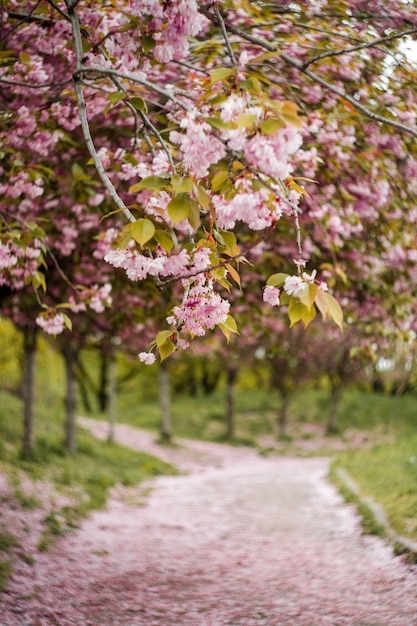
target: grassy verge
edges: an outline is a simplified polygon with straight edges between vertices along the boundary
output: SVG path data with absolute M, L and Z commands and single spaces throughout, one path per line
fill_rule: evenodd
M 395 437 L 391 442 L 379 443 L 367 449 L 358 449 L 339 455 L 332 464 L 332 476 L 337 468 L 344 468 L 359 486 L 362 495 L 370 497 L 382 507 L 388 519 L 389 524 L 396 533 L 412 540 L 417 540 L 417 435 Z M 368 520 L 371 516 L 365 515 Z

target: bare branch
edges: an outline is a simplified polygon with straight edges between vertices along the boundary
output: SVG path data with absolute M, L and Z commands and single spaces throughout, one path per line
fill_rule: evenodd
M 348 102 L 356 109 L 371 119 L 404 131 L 417 138 L 417 130 L 406 125 L 373 112 L 363 105 L 358 102 L 357 100 L 340 89 L 319 76 L 319 75 L 305 67 L 303 63 L 292 57 L 284 53 L 280 53 L 275 45 L 259 37 L 251 35 L 240 29 L 228 23 L 224 23 L 228 31 L 241 37 L 248 41 L 269 51 L 277 53 L 277 58 L 279 58 L 289 65 L 297 69 L 317 83 L 321 85 L 331 92 Z M 201 12 L 216 25 L 218 19 L 208 11 L 202 7 Z
M 161 88 L 147 80 L 139 77 L 133 74 L 121 72 L 112 68 L 108 68 L 99 66 L 90 66 L 86 67 L 81 64 L 74 73 L 74 80 L 85 74 L 98 74 L 104 76 L 115 76 L 122 79 L 128 80 L 134 83 L 140 84 L 161 95 L 170 100 L 185 110 L 190 111 L 191 109 L 184 103 L 178 99 L 168 90 Z
M 52 87 L 64 86 L 72 82 L 71 79 L 65 81 L 57 82 L 53 82 L 41 84 L 32 84 L 20 81 L 10 80 L 0 77 L 0 83 L 2 83 L 14 86 L 21 86 L 27 88 L 39 89 L 43 88 Z
M 85 99 L 82 84 L 81 84 L 83 51 L 79 18 L 76 12 L 72 10 L 70 14 L 73 33 L 76 56 L 77 69 L 74 75 L 74 80 L 81 124 L 86 144 L 98 173 L 102 181 L 110 196 L 116 205 L 130 222 L 136 222 L 135 218 L 118 194 L 113 184 L 105 171 L 98 155 L 92 138 L 87 116 Z M 66 0 L 68 6 L 70 0 Z
M 314 81 L 320 84 L 328 90 L 337 95 L 348 102 L 358 110 L 365 114 L 369 118 L 387 125 L 397 128 L 417 137 L 417 130 L 406 125 L 373 112 L 363 105 L 361 104 L 354 98 L 322 78 L 312 71 L 303 68 L 303 64 L 285 54 L 281 54 L 278 56 L 290 65 L 298 69 L 303 73 Z
M 167 155 L 169 161 L 172 168 L 175 170 L 175 165 L 172 158 L 172 155 L 158 129 L 156 128 L 145 114 L 144 112 L 140 111 L 138 113 L 143 123 L 156 137 L 161 145 L 162 148 Z
M 395 33 L 389 36 L 373 40 L 372 42 L 368 42 L 356 45 L 349 48 L 323 53 L 314 57 L 303 63 L 303 69 L 308 68 L 311 64 L 315 62 L 326 58 L 339 56 L 344 54 L 348 54 L 359 50 L 373 47 L 375 48 L 382 44 L 417 32 L 417 28 L 413 28 L 406 31 L 403 31 L 399 33 Z
M 214 11 L 216 15 L 223 37 L 225 41 L 226 47 L 231 60 L 233 67 L 237 67 L 236 59 L 232 48 L 230 42 L 227 30 L 224 21 L 217 4 L 214 4 Z
M 65 19 L 69 21 L 70 21 L 70 18 L 68 14 L 61 10 L 54 0 L 47 0 L 48 4 L 55 10 Z

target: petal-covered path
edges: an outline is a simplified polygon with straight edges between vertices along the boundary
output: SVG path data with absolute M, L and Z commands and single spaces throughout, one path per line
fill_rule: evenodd
M 0 607 L 0 625 L 5 626 L 224 626 L 285 626 L 417 626 L 417 572 L 411 570 L 379 539 L 361 535 L 357 516 L 327 481 L 328 460 L 321 458 L 261 458 L 254 450 L 197 442 L 187 442 L 177 448 L 163 448 L 154 443 L 149 434 L 126 426 L 118 426 L 117 437 L 120 441 L 156 454 L 190 473 L 186 475 L 159 478 L 135 490 L 125 488 L 114 494 L 106 511 L 95 512 L 76 534 L 63 538 L 51 552 L 40 555 L 33 567 L 32 594 L 19 589 L 19 580 L 14 580 Z M 97 436 L 105 436 L 105 425 L 84 419 Z

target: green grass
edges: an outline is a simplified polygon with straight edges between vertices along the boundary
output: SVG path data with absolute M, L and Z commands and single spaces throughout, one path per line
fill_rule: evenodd
M 347 471 L 359 486 L 362 494 L 371 497 L 382 506 L 394 531 L 403 536 L 417 541 L 417 434 L 399 437 L 390 442 L 376 444 L 369 449 L 355 450 L 339 456 L 333 463 L 333 468 L 342 467 Z
M 12 572 L 12 554 L 11 556 L 12 549 L 18 547 L 19 543 L 14 535 L 10 533 L 6 528 L 0 526 L 0 592 L 5 590 L 7 587 L 7 582 Z

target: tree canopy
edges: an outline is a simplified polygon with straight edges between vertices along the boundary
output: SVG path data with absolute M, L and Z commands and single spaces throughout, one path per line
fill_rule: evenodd
M 416 252 L 415 230 L 417 185 L 415 69 L 410 51 L 417 32 L 416 2 L 387 3 L 380 0 L 307 1 L 85 0 L 2 0 L 1 11 L 0 82 L 1 86 L 0 259 L 3 312 L 19 323 L 36 323 L 53 335 L 67 328 L 94 328 L 101 325 L 133 337 L 134 326 L 156 337 L 149 351 L 143 347 L 143 333 L 139 332 L 140 359 L 151 364 L 156 350 L 162 359 L 216 327 L 228 338 L 239 331 L 233 306 L 251 317 L 262 308 L 279 306 L 288 314 L 290 325 L 312 322 L 317 313 L 343 327 L 343 308 L 347 324 L 361 324 L 364 335 L 387 334 L 387 329 L 406 334 L 415 330 Z

